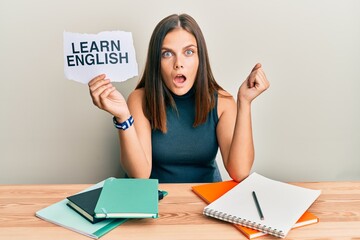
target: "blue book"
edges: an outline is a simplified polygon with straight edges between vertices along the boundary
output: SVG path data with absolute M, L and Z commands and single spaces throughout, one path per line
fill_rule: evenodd
M 82 216 L 68 206 L 67 207 L 68 199 L 64 199 L 51 205 L 36 212 L 36 216 L 44 220 L 55 224 L 74 231 L 95 239 L 99 238 L 113 229 L 128 220 L 126 218 L 112 219 L 106 219 L 100 222 L 94 224 L 87 220 Z M 105 181 L 99 183 L 94 185 L 89 188 L 84 190 L 83 192 L 91 190 L 102 187 Z
M 95 213 L 95 218 L 158 218 L 158 179 L 138 179 L 130 178 L 114 179 L 106 179 L 94 211 Z

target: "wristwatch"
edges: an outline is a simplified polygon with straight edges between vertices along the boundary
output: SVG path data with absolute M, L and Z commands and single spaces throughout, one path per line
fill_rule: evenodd
M 123 130 L 129 129 L 128 128 L 133 125 L 134 121 L 133 117 L 130 114 L 130 117 L 125 121 L 121 123 L 120 123 L 117 121 L 115 116 L 113 117 L 113 121 L 115 128 Z

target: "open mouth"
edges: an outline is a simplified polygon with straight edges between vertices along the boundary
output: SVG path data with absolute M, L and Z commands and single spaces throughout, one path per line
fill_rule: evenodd
M 175 83 L 180 84 L 185 82 L 186 80 L 186 76 L 182 75 L 183 74 L 179 74 L 175 76 L 174 81 Z

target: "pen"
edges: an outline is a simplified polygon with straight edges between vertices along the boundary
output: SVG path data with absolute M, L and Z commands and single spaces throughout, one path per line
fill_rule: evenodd
M 264 220 L 264 217 L 259 203 L 256 195 L 255 191 L 252 191 L 252 195 L 255 202 L 256 207 L 260 216 L 260 219 L 263 220 Z

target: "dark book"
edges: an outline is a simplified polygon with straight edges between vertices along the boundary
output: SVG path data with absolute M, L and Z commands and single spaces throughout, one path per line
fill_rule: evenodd
M 94 215 L 95 215 L 94 210 L 102 190 L 102 188 L 96 188 L 98 189 L 91 190 L 67 197 L 68 201 L 67 205 L 69 206 L 85 218 L 92 223 L 96 223 L 105 219 L 95 218 Z

